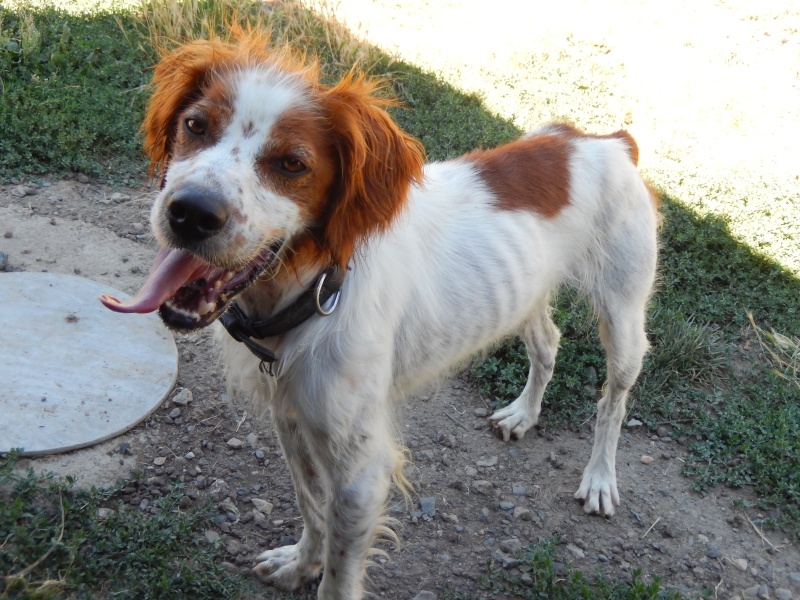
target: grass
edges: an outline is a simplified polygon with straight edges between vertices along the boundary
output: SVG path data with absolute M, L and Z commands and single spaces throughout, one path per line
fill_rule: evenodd
M 374 74 L 388 78 L 405 108 L 393 111 L 398 123 L 423 141 L 432 160 L 450 158 L 478 146 L 490 147 L 517 136 L 522 127 L 556 116 L 604 128 L 617 126 L 608 115 L 624 111 L 624 102 L 612 93 L 620 83 L 613 63 L 599 62 L 588 47 L 572 41 L 568 47 L 546 47 L 518 57 L 515 63 L 480 68 L 479 79 L 488 90 L 465 93 L 450 85 L 461 73 L 443 70 L 438 76 L 355 40 L 346 30 L 286 0 L 264 4 L 247 0 L 201 1 L 149 0 L 141 4 L 84 6 L 73 0 L 51 5 L 20 0 L 0 7 L 0 182 L 78 171 L 112 184 L 141 182 L 145 169 L 138 131 L 148 94 L 147 82 L 159 52 L 196 35 L 224 36 L 230 19 L 257 21 L 272 30 L 276 44 L 289 40 L 319 57 L 331 81 L 357 61 Z M 652 348 L 630 403 L 630 413 L 652 428 L 666 426 L 690 445 L 686 471 L 700 490 L 716 485 L 753 488 L 772 525 L 800 538 L 800 320 L 795 199 L 782 190 L 777 198 L 757 193 L 762 182 L 707 185 L 700 167 L 667 161 L 652 166 L 649 175 L 662 190 L 664 221 L 658 290 L 652 302 L 649 329 Z M 8 458 L 0 471 L 0 572 L 23 576 L 4 580 L 8 592 L 24 598 L 68 591 L 78 596 L 104 589 L 96 568 L 112 568 L 90 546 L 144 554 L 133 570 L 116 576 L 123 591 L 147 581 L 155 590 L 194 585 L 192 560 L 204 560 L 214 574 L 207 587 L 234 585 L 211 567 L 214 558 L 193 545 L 203 516 L 177 510 L 166 497 L 153 518 L 119 507 L 109 521 L 96 519 L 96 508 L 114 505 L 114 490 L 81 496 L 51 481 L 10 475 Z M 574 295 L 563 293 L 553 315 L 563 334 L 557 370 L 546 394 L 545 417 L 551 426 L 586 427 L 606 371 L 592 314 Z M 519 345 L 506 343 L 471 371 L 486 395 L 501 403 L 517 396 L 527 374 L 527 361 Z M 180 581 L 172 581 L 135 541 L 146 539 L 183 569 Z M 544 586 L 523 590 L 523 597 L 544 597 L 553 578 L 546 558 L 551 550 L 539 548 L 530 559 L 530 570 L 542 569 Z M 592 589 L 579 577 L 573 590 Z M 502 117 L 485 108 L 487 97 Z M 498 582 L 510 591 L 515 582 Z M 180 553 L 191 548 L 194 559 Z M 766 231 L 778 231 L 765 242 Z
M 49 477 L 35 475 L 30 469 L 22 473 L 15 472 L 16 455 L 0 456 L 0 578 L 0 596 L 11 599 L 59 597 L 65 593 L 74 598 L 93 598 L 107 594 L 116 598 L 204 598 L 215 599 L 234 596 L 242 587 L 242 580 L 223 571 L 218 564 L 219 548 L 206 543 L 201 532 L 210 525 L 210 517 L 202 507 L 186 510 L 178 510 L 179 490 L 155 500 L 156 513 L 146 519 L 138 509 L 129 507 L 120 501 L 121 488 L 73 492 L 71 479 L 61 482 Z
M 155 59 L 155 53 L 142 44 L 129 12 L 111 8 L 75 13 L 62 8 L 37 9 L 23 4 L 11 9 L 0 7 L 0 172 L 3 179 L 51 173 L 79 172 L 114 183 L 139 182 L 144 165 L 137 133 L 138 124 L 147 98 L 148 67 Z M 119 23 L 130 24 L 128 35 L 123 35 Z
M 611 582 L 599 575 L 591 580 L 568 566 L 558 562 L 556 556 L 556 547 L 559 542 L 557 538 L 542 541 L 520 552 L 521 564 L 519 568 L 520 574 L 510 574 L 489 564 L 488 575 L 480 578 L 478 584 L 481 595 L 461 594 L 450 590 L 445 593 L 445 600 L 469 600 L 488 597 L 510 597 L 521 600 L 576 600 L 590 598 L 597 600 L 676 600 L 680 598 L 680 594 L 661 589 L 659 577 L 648 583 L 643 581 L 641 572 L 635 569 L 629 582 Z

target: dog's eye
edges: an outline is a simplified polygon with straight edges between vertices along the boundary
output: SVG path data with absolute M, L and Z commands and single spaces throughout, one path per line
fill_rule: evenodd
M 301 161 L 291 157 L 286 157 L 280 160 L 279 166 L 281 170 L 288 174 L 293 175 L 297 175 L 302 173 L 306 171 L 307 169 L 306 165 Z
M 186 129 L 193 135 L 197 136 L 201 136 L 205 135 L 206 131 L 206 124 L 203 120 L 196 118 L 187 118 L 184 122 Z

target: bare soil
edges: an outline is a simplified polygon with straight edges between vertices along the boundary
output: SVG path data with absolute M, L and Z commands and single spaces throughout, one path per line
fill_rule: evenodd
M 465 376 L 453 379 L 436 392 L 408 398 L 404 418 L 404 441 L 414 456 L 409 476 L 418 495 L 409 507 L 393 498 L 388 512 L 399 520 L 400 549 L 388 547 L 390 560 L 370 570 L 373 592 L 385 598 L 413 598 L 421 589 L 439 593 L 447 586 L 462 592 L 478 592 L 477 580 L 492 568 L 520 574 L 512 558 L 516 549 L 558 535 L 558 561 L 592 575 L 599 573 L 613 579 L 628 579 L 638 567 L 647 579 L 657 576 L 684 593 L 726 598 L 756 596 L 760 592 L 785 598 L 800 595 L 800 551 L 777 531 L 757 532 L 761 516 L 734 508 L 735 499 L 754 500 L 747 490 L 717 489 L 702 495 L 692 491 L 692 482 L 680 474 L 686 449 L 665 431 L 651 432 L 639 427 L 626 427 L 620 442 L 617 467 L 622 503 L 613 519 L 586 515 L 572 496 L 591 450 L 591 423 L 576 431 L 547 429 L 546 405 L 541 427 L 521 441 L 507 444 L 493 436 L 484 416 L 490 409 Z M 77 475 L 79 485 L 108 485 L 136 470 L 143 472 L 142 480 L 125 488 L 125 501 L 144 512 L 177 481 L 185 484 L 184 508 L 211 499 L 219 515 L 205 539 L 225 545 L 227 568 L 248 572 L 262 549 L 298 540 L 302 526 L 288 472 L 267 416 L 254 415 L 251 407 L 229 399 L 207 332 L 178 338 L 180 369 L 177 393 L 147 420 L 119 438 L 83 451 L 22 461 L 39 469 Z M 156 249 L 147 232 L 147 212 L 151 189 L 113 189 L 72 178 L 37 184 L 0 185 L 0 252 L 8 254 L 7 270 L 76 273 L 133 293 L 142 282 Z M 172 399 L 190 389 L 192 401 L 179 405 Z M 263 597 L 271 597 L 274 591 L 263 586 Z

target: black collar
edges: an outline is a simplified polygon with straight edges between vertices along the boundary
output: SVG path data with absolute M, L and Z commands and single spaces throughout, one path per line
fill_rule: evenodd
M 273 364 L 278 358 L 273 351 L 255 342 L 252 338 L 261 339 L 285 333 L 301 324 L 313 315 L 328 316 L 334 311 L 339 301 L 340 291 L 346 273 L 336 265 L 332 265 L 317 277 L 313 285 L 302 293 L 289 305 L 269 318 L 262 320 L 255 320 L 248 317 L 235 301 L 220 318 L 220 322 L 234 339 L 246 345 L 251 352 L 262 361 L 259 369 L 265 370 L 264 363 L 269 363 L 265 371 L 273 375 Z

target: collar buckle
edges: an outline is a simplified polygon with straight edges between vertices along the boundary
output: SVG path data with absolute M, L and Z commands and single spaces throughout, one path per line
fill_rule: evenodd
M 254 340 L 283 334 L 304 322 L 315 313 L 323 317 L 330 316 L 338 305 L 345 273 L 337 265 L 333 265 L 320 274 L 313 286 L 305 291 L 287 307 L 266 320 L 255 320 L 247 316 L 235 301 L 229 307 L 219 318 L 220 322 L 235 340 L 244 344 L 261 362 L 258 368 L 264 373 L 275 376 L 274 363 L 279 359 L 274 352 Z

